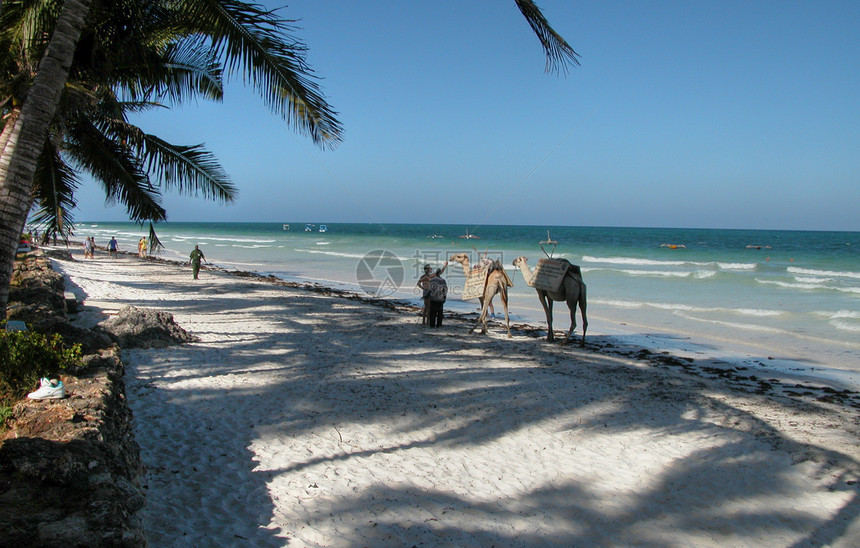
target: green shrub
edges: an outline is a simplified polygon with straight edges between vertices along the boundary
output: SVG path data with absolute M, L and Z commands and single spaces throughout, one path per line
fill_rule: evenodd
M 67 347 L 59 334 L 48 335 L 29 331 L 6 332 L 4 330 L 0 332 L 0 409 L 12 405 L 27 393 L 36 389 L 39 379 L 43 377 L 57 378 L 59 372 L 69 368 L 81 365 L 81 346 L 77 344 Z

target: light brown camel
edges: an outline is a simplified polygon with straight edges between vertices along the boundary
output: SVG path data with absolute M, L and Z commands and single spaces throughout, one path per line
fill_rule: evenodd
M 580 266 L 571 264 L 567 270 L 561 286 L 558 291 L 548 291 L 536 288 L 537 294 L 544 309 L 548 326 L 548 332 L 547 341 L 554 341 L 552 308 L 554 301 L 566 301 L 570 312 L 571 323 L 570 328 L 562 344 L 566 344 L 570 338 L 576 326 L 575 316 L 577 304 L 580 308 L 583 325 L 583 333 L 580 346 L 585 347 L 585 337 L 588 324 L 586 314 L 586 285 L 582 278 Z M 522 271 L 527 284 L 531 285 L 533 274 L 528 265 L 526 257 L 519 257 L 512 262 Z
M 499 294 L 503 305 L 506 323 L 507 334 L 509 338 L 511 337 L 508 307 L 508 295 L 507 288 L 513 285 L 502 267 L 489 273 L 485 285 L 483 294 L 479 299 L 481 306 L 481 313 L 476 323 L 469 332 L 474 332 L 478 325 L 482 325 L 482 334 L 487 333 L 487 316 L 488 308 L 496 294 Z M 471 271 L 470 260 L 469 255 L 465 253 L 459 253 L 448 257 L 450 261 L 460 263 L 463 267 L 467 280 Z

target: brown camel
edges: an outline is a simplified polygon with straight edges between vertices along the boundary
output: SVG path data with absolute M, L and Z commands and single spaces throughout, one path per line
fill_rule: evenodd
M 507 288 L 513 285 L 503 268 L 491 271 L 487 277 L 484 289 L 483 296 L 479 297 L 479 301 L 481 305 L 481 313 L 476 323 L 469 332 L 472 333 L 480 323 L 482 326 L 481 334 L 487 333 L 487 316 L 488 308 L 496 294 L 499 294 L 503 305 L 506 323 L 507 334 L 509 338 L 511 337 L 508 307 L 508 295 Z M 469 255 L 465 253 L 459 253 L 449 257 L 449 260 L 460 263 L 463 267 L 467 279 L 471 271 Z
M 576 326 L 575 316 L 577 304 L 579 305 L 582 317 L 583 327 L 583 333 L 580 346 L 585 347 L 585 337 L 588 324 L 586 314 L 586 285 L 582 279 L 580 266 L 570 265 L 566 271 L 563 282 L 557 291 L 549 291 L 535 288 L 545 313 L 548 326 L 547 341 L 554 341 L 552 308 L 554 301 L 566 301 L 570 312 L 571 323 L 570 328 L 562 344 L 567 344 Z M 512 262 L 522 271 L 527 284 L 531 285 L 533 274 L 528 265 L 526 257 L 519 257 Z

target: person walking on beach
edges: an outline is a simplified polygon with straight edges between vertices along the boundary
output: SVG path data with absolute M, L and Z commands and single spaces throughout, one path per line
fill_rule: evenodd
M 115 259 L 117 258 L 118 248 L 118 244 L 115 238 L 116 237 L 112 237 L 108 245 L 109 256 Z
M 427 288 L 424 292 L 425 302 L 429 302 L 429 317 L 428 322 L 430 327 L 442 327 L 443 310 L 447 295 L 447 282 L 441 277 L 442 269 L 438 269 L 436 274 L 429 278 L 427 284 Z
M 138 247 L 138 253 L 140 258 L 142 258 L 146 257 L 146 250 L 147 244 L 146 239 L 147 238 L 143 237 L 139 240 Z
M 94 252 L 95 246 L 94 241 L 94 237 L 86 237 L 84 245 L 84 259 L 88 258 L 93 259 L 94 257 Z
M 205 262 L 205 257 L 202 251 L 200 250 L 197 244 L 194 249 L 190 255 L 190 262 L 192 267 L 193 273 L 193 279 L 198 279 L 198 275 L 201 265 L 201 261 Z
M 428 317 L 430 310 L 430 301 L 427 295 L 427 290 L 429 286 L 429 282 L 433 277 L 441 275 L 447 267 L 448 263 L 446 260 L 444 265 L 434 273 L 432 272 L 432 268 L 429 264 L 425 264 L 424 269 L 424 274 L 418 279 L 417 286 L 423 291 L 424 308 L 422 312 L 422 325 L 427 324 Z

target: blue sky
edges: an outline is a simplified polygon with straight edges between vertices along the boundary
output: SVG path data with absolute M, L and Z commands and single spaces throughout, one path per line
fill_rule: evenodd
M 321 150 L 266 110 L 259 98 L 239 81 L 228 85 L 223 104 L 200 103 L 146 115 L 136 122 L 146 130 L 177 144 L 206 143 L 240 190 L 237 202 L 229 206 L 168 194 L 164 201 L 171 221 L 234 221 L 500 224 L 860 230 L 860 1 L 793 2 L 606 1 L 538 0 L 546 17 L 583 58 L 567 77 L 544 74 L 544 52 L 512 0 L 371 1 L 293 0 L 280 14 L 300 21 L 295 35 L 309 46 L 308 59 L 345 128 L 345 141 L 334 150 Z M 77 220 L 125 220 L 124 208 L 106 208 L 96 185 L 88 184 L 78 192 Z

